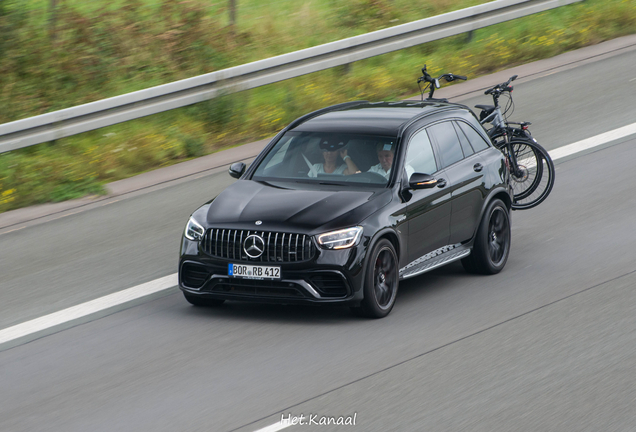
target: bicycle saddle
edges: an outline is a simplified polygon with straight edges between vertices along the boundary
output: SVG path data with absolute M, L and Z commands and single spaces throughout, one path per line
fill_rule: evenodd
M 490 114 L 495 108 L 495 106 L 491 105 L 475 105 L 475 108 L 482 109 L 480 110 L 486 111 L 486 114 Z

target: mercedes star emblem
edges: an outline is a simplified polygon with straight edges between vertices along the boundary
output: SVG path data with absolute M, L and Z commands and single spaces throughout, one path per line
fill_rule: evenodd
M 257 258 L 262 255 L 265 248 L 265 244 L 263 239 L 259 235 L 253 234 L 245 239 L 243 246 L 243 248 L 248 257 L 253 258 Z

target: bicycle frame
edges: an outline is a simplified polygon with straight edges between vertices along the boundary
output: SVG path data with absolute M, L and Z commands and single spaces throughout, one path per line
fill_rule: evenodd
M 501 150 L 505 147 L 507 150 L 506 155 L 509 161 L 509 168 L 514 171 L 514 174 L 518 176 L 521 175 L 516 156 L 510 144 L 512 132 L 507 125 L 500 108 L 497 97 L 495 101 L 496 105 L 492 113 L 482 120 L 480 122 L 482 125 L 486 123 L 491 123 L 494 125 L 487 132 L 491 141 L 497 148 Z M 504 136 L 504 145 L 497 145 L 495 138 L 499 136 Z

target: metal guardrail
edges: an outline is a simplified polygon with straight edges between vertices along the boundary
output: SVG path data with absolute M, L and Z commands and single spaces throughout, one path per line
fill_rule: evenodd
M 199 102 L 223 95 L 250 89 L 283 80 L 326 69 L 451 36 L 577 2 L 583 0 L 496 0 L 491 2 L 361 35 L 270 58 L 162 85 L 0 125 L 0 153 L 42 143 Z

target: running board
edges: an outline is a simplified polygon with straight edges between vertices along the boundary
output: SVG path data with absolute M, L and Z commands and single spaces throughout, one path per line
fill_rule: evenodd
M 398 271 L 400 279 L 405 279 L 416 276 L 467 256 L 471 253 L 471 248 L 460 244 L 456 244 L 443 247 L 419 258 Z

